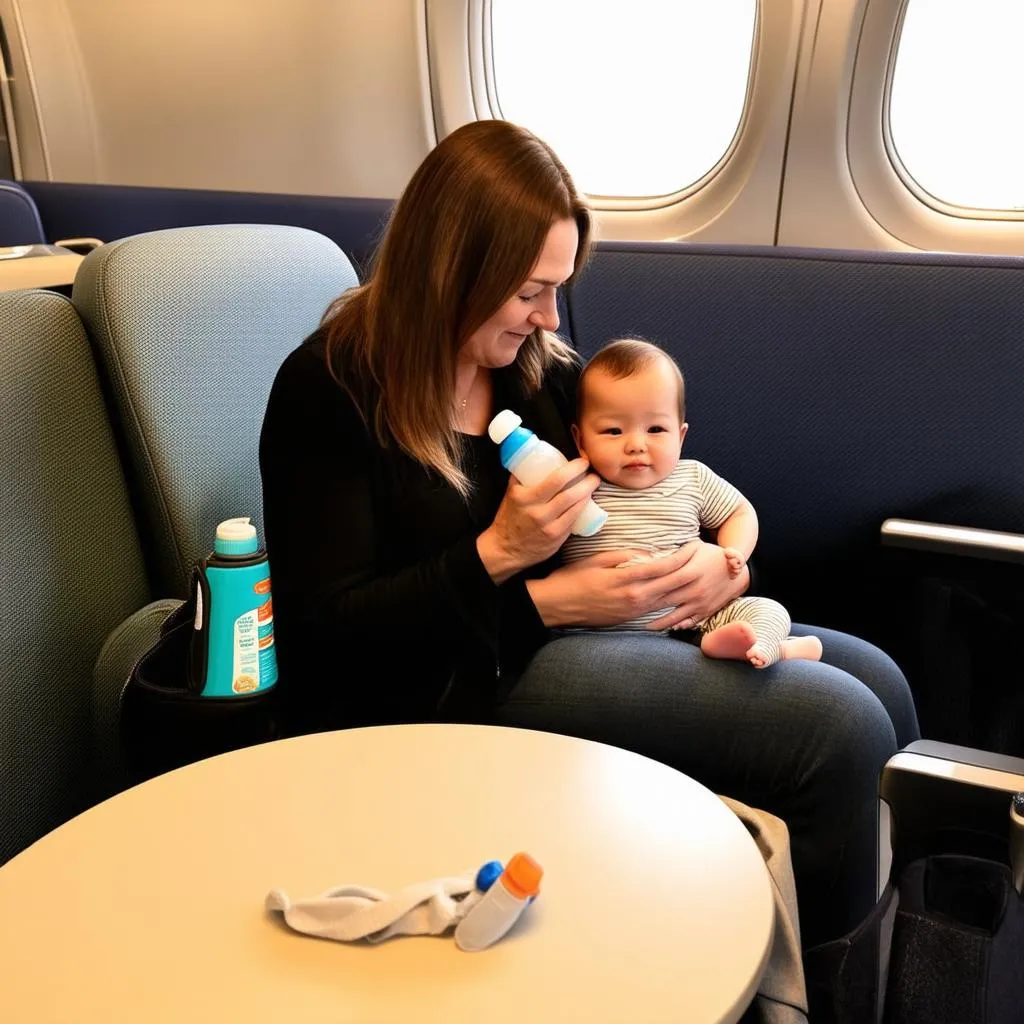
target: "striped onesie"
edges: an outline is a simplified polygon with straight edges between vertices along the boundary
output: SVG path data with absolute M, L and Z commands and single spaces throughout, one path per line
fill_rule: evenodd
M 601 531 L 590 537 L 570 536 L 561 550 L 565 563 L 576 561 L 602 551 L 631 548 L 650 552 L 640 560 L 670 555 L 685 543 L 699 538 L 701 528 L 714 530 L 726 520 L 742 499 L 741 492 L 697 460 L 681 459 L 673 471 L 657 485 L 641 490 L 633 490 L 602 481 L 592 497 L 609 515 Z M 778 659 L 781 644 L 788 636 L 791 623 L 787 610 L 778 602 L 762 597 L 740 597 L 696 626 L 702 635 L 733 621 L 746 621 L 752 626 L 769 664 Z M 638 630 L 673 609 L 666 608 L 651 612 L 617 626 L 604 628 Z

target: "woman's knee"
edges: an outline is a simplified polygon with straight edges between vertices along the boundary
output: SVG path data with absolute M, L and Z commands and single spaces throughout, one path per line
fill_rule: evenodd
M 862 682 L 864 686 L 874 694 L 888 713 L 894 729 L 898 746 L 902 747 L 921 737 L 912 692 L 902 671 L 893 659 L 878 647 L 858 637 L 837 631 L 793 624 L 792 633 L 799 636 L 814 633 L 823 643 L 823 662 L 840 669 Z
M 816 681 L 822 695 L 822 709 L 817 718 L 818 724 L 813 751 L 816 768 L 822 775 L 843 780 L 849 796 L 876 797 L 879 776 L 884 763 L 898 750 L 897 735 L 889 712 L 872 690 L 846 672 L 829 665 L 822 665 Z

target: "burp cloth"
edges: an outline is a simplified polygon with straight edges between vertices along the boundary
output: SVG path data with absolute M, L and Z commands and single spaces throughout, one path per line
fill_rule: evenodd
M 441 878 L 413 884 L 393 894 L 358 885 L 347 885 L 328 890 L 319 896 L 292 902 L 283 890 L 274 889 L 265 897 L 266 910 L 282 912 L 289 927 L 302 933 L 343 941 L 365 940 L 375 944 L 397 935 L 439 935 L 460 921 L 482 899 L 483 891 L 477 887 L 478 872 L 474 871 L 461 876 Z

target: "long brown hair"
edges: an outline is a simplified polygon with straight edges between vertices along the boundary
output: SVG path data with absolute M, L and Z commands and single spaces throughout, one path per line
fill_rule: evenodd
M 499 309 L 528 278 L 554 221 L 574 218 L 580 234 L 573 277 L 588 258 L 591 232 L 590 214 L 562 163 L 548 146 L 525 129 L 506 121 L 485 120 L 467 123 L 438 144 L 417 169 L 394 209 L 367 282 L 337 299 L 325 314 L 327 361 L 333 376 L 346 389 L 383 446 L 393 442 L 418 462 L 437 471 L 465 496 L 471 487 L 460 465 L 460 446 L 455 409 L 455 371 L 458 352 L 471 335 Z M 526 395 L 539 388 L 545 369 L 554 361 L 569 361 L 572 350 L 555 336 L 538 328 L 523 342 L 513 366 Z

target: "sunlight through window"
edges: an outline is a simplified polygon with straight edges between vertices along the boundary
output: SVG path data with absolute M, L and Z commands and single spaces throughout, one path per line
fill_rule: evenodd
M 894 66 L 889 109 L 890 132 L 895 152 L 908 174 L 922 189 L 948 204 L 981 209 L 1024 209 L 1024 134 L 1017 119 L 1024 81 L 1020 53 L 1024 29 L 1024 4 L 1019 0 L 909 0 Z
M 629 0 L 627 18 L 611 8 L 581 0 L 491 0 L 494 86 L 503 117 L 530 128 L 556 150 L 583 191 L 596 195 L 632 197 L 669 195 L 694 183 L 710 171 L 730 148 L 743 112 L 752 58 L 758 0 Z

